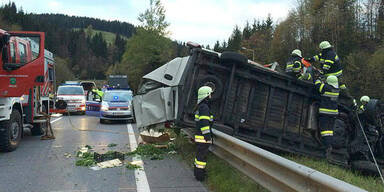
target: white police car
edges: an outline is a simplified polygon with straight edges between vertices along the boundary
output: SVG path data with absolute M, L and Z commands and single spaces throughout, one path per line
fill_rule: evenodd
M 100 116 L 100 123 L 104 123 L 108 120 L 124 120 L 133 122 L 134 119 L 132 109 L 132 100 L 133 94 L 131 90 L 125 89 L 107 89 L 104 93 L 101 101 L 87 101 L 87 109 L 86 114 L 93 116 Z
M 115 90 L 109 90 L 105 91 L 101 102 L 100 111 L 100 123 L 104 123 L 106 119 L 107 120 L 133 120 L 132 107 L 132 98 L 133 96 L 132 91 L 128 90 L 124 90 L 119 89 Z

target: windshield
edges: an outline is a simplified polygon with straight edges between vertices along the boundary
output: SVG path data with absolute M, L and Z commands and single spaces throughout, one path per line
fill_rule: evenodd
M 78 86 L 67 86 L 63 87 L 59 87 L 58 90 L 58 95 L 84 95 L 84 91 L 82 87 Z
M 81 82 L 81 85 L 84 89 L 85 90 L 89 91 L 93 89 L 94 88 L 96 88 L 95 83 L 91 82 Z
M 127 102 L 132 100 L 132 92 L 130 91 L 112 91 L 110 92 L 105 92 L 103 97 L 103 101 L 112 102 Z

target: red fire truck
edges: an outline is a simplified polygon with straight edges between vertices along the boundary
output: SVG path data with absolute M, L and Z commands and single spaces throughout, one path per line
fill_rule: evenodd
M 41 135 L 47 123 L 47 119 L 40 112 L 45 112 L 49 113 L 50 100 L 50 96 L 54 90 L 54 63 L 53 54 L 44 48 L 45 36 L 43 32 L 26 32 L 22 31 L 8 32 L 0 29 L 0 122 L 0 151 L 13 151 L 18 147 L 20 140 L 23 135 L 23 128 L 30 128 L 33 135 Z

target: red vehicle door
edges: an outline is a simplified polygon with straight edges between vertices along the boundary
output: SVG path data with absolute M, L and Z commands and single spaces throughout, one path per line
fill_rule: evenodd
M 44 85 L 44 43 L 45 37 L 43 32 L 6 32 L 0 29 L 0 37 L 2 41 L 0 49 L 1 53 L 0 68 L 0 97 L 19 97 L 35 86 Z

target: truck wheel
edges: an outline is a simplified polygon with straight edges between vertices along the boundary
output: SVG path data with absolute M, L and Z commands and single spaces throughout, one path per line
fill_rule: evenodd
M 248 59 L 245 56 L 235 52 L 223 52 L 220 57 L 220 62 L 223 63 L 238 63 L 243 64 L 248 63 Z
M 22 131 L 22 127 L 21 116 L 19 112 L 15 109 L 13 109 L 10 118 L 10 120 L 6 121 L 0 122 L 0 151 L 9 152 L 15 150 L 18 146 L 20 142 Z
M 221 97 L 223 92 L 223 84 L 221 80 L 215 76 L 213 75 L 207 75 L 198 80 L 198 85 L 197 89 L 198 89 L 203 86 L 209 86 L 213 88 L 214 90 L 213 94 L 212 95 L 212 100 L 213 100 L 217 99 Z M 196 91 L 197 93 L 197 90 Z

